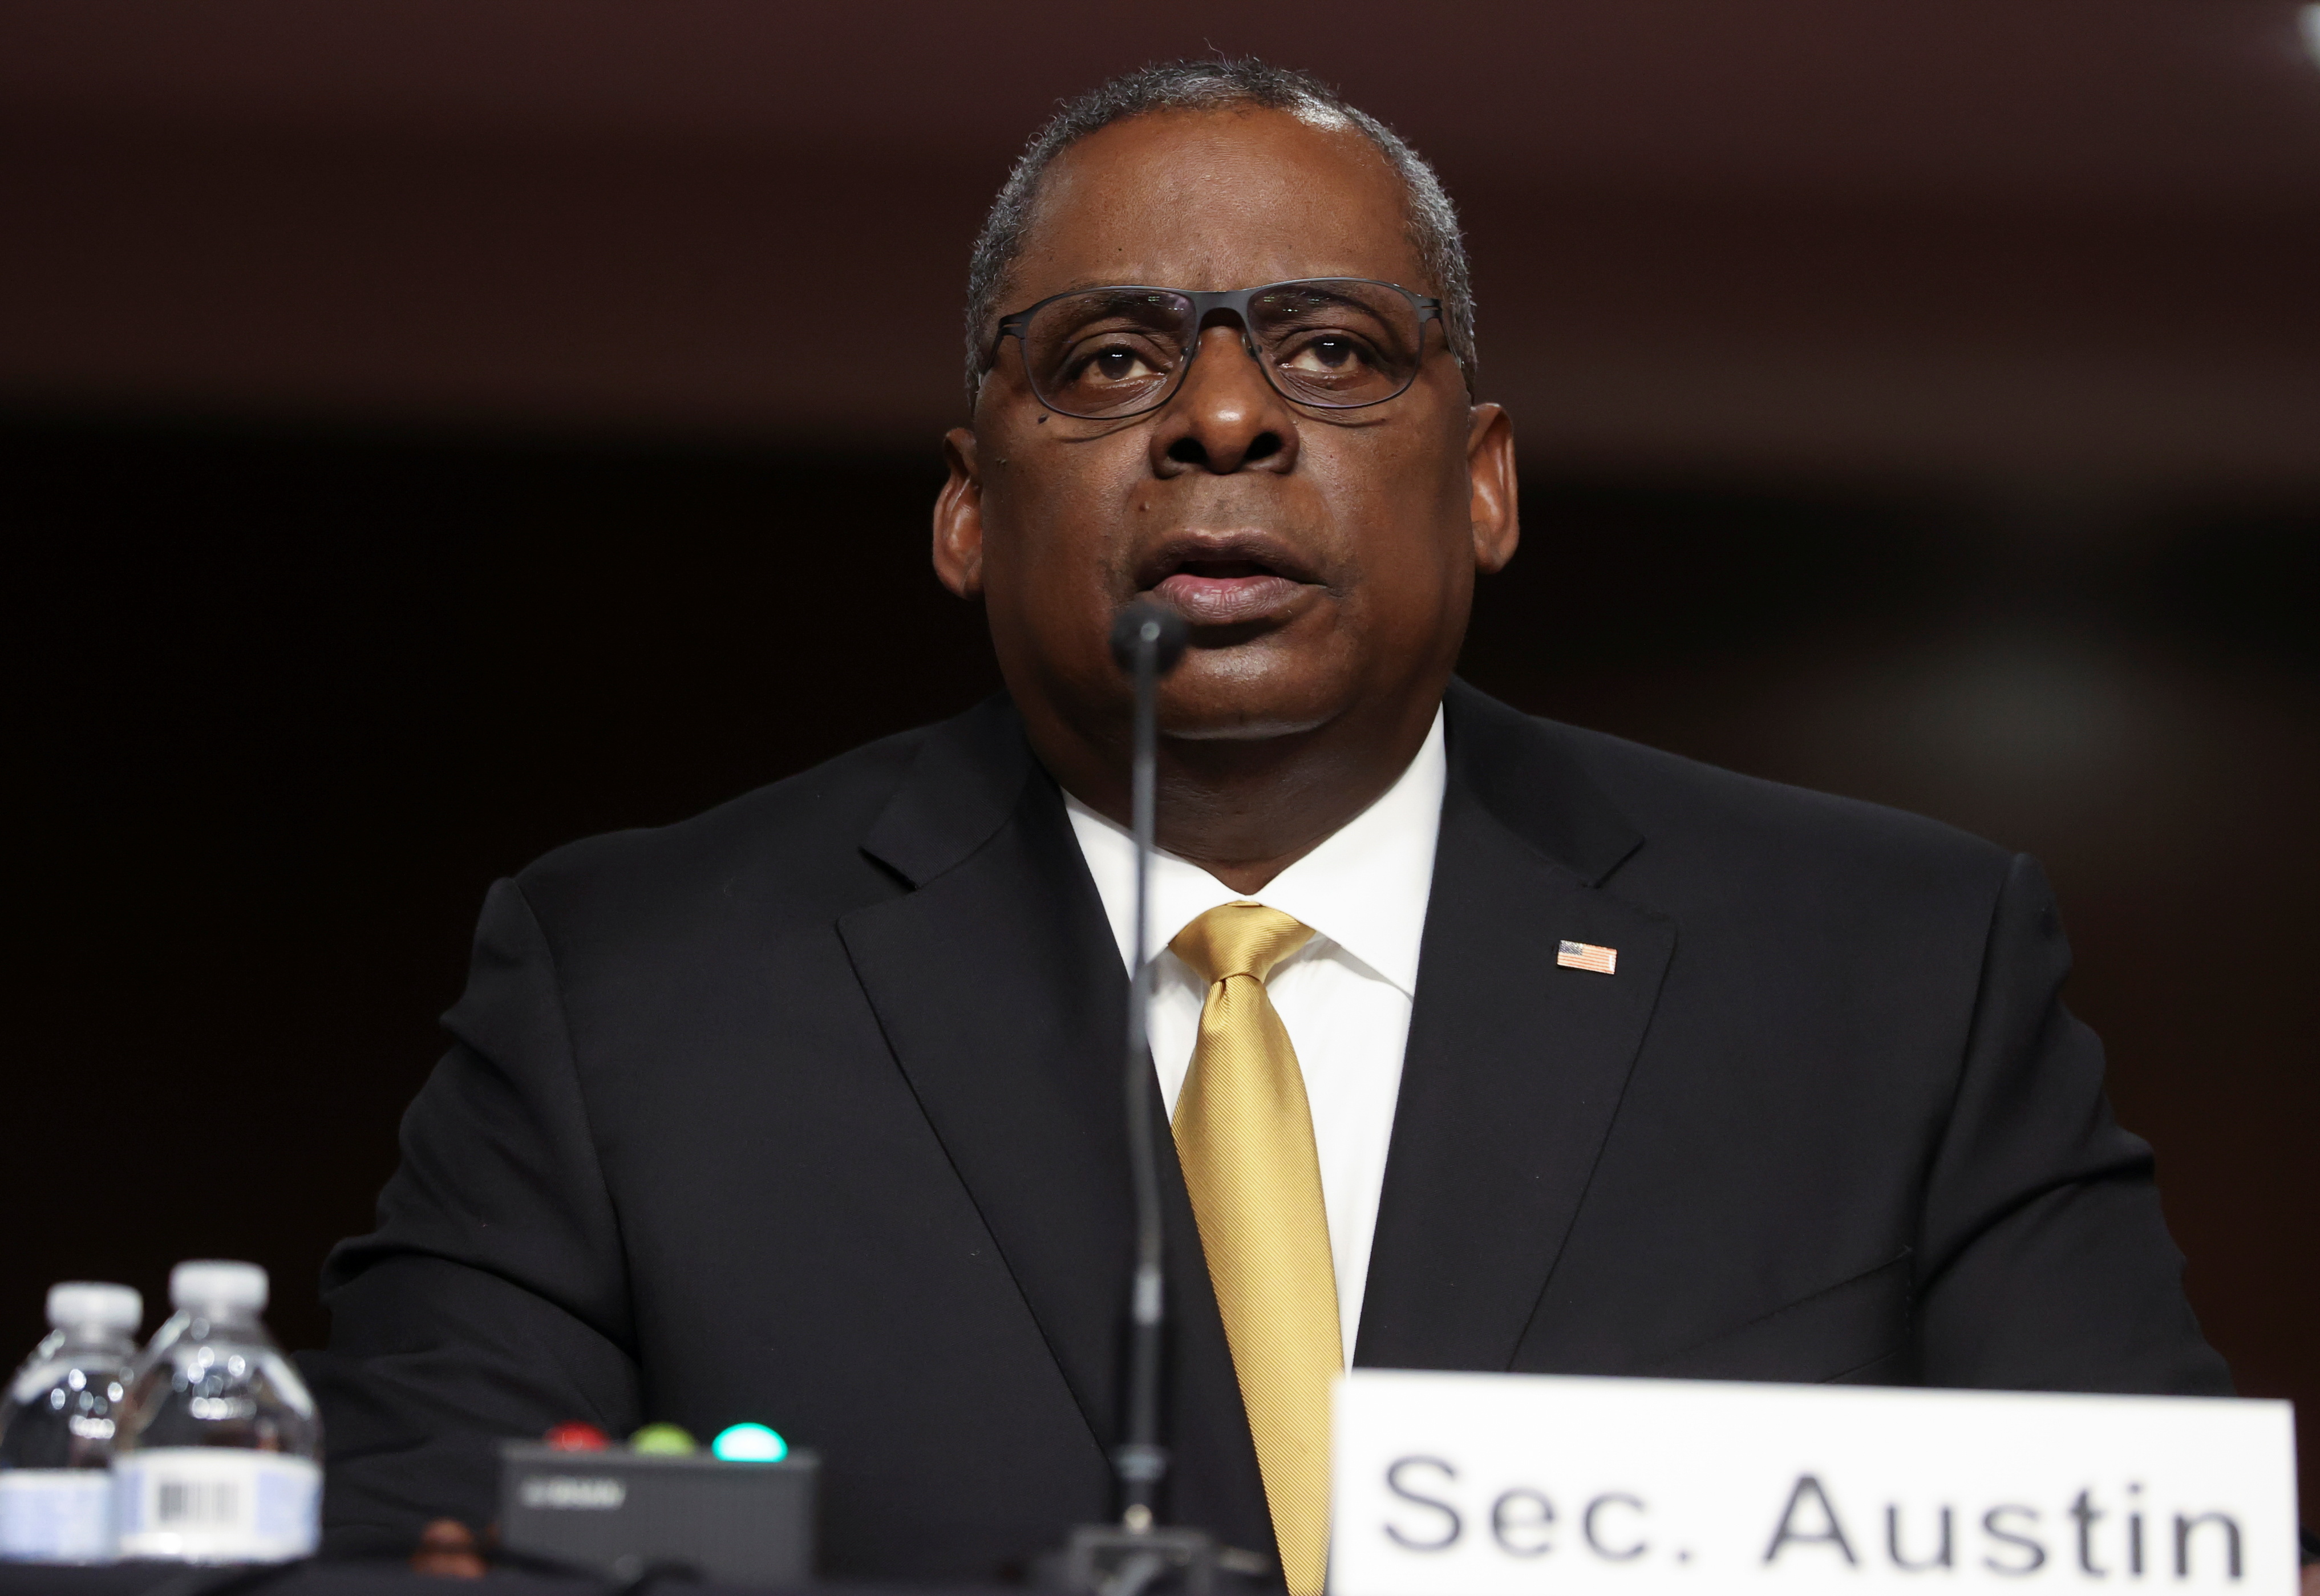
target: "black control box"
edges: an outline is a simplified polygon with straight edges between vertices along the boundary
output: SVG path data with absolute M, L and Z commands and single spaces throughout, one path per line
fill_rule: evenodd
M 630 1578 L 654 1564 L 688 1564 L 716 1582 L 762 1585 L 797 1584 L 810 1581 L 814 1568 L 818 1457 L 796 1451 L 778 1462 L 726 1462 L 703 1454 L 670 1456 L 624 1450 L 572 1451 L 511 1440 L 500 1447 L 500 1539 L 508 1549 Z

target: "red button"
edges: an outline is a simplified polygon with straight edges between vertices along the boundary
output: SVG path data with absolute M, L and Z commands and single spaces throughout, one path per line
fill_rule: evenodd
M 552 1449 L 575 1452 L 606 1450 L 610 1446 L 610 1439 L 603 1431 L 590 1424 L 575 1421 L 557 1425 L 546 1433 L 543 1443 Z

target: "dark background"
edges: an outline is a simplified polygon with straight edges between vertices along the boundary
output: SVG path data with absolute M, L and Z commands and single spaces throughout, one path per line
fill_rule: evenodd
M 1151 23 L 1074 6 L 788 8 L 603 0 L 234 0 L 169 10 L 114 0 L 40 0 L 0 12 L 0 506 L 9 540 L 11 1137 L 0 1165 L 0 1356 L 37 1338 L 41 1289 L 68 1274 L 130 1280 L 159 1311 L 168 1263 L 192 1254 L 253 1256 L 275 1271 L 275 1327 L 294 1346 L 327 1334 L 311 1282 L 331 1240 L 365 1227 L 488 881 L 575 835 L 675 819 L 865 739 L 963 707 L 995 684 L 977 616 L 935 586 L 924 554 L 938 432 L 958 411 L 956 322 L 966 241 L 1013 149 L 1054 98 L 1154 55 L 1250 49 L 1330 76 L 1434 156 L 1467 217 L 1480 286 L 1483 393 L 1513 407 L 1524 455 L 1525 551 L 1482 595 L 1464 669 L 1513 703 L 1750 771 L 1926 811 L 2046 860 L 2080 956 L 2071 1002 L 2108 1039 L 2119 1115 L 2153 1143 L 2196 1306 L 2247 1391 L 2320 1404 L 2317 890 L 2320 867 L 2320 70 L 2292 5 L 2239 0 L 1471 5 L 1443 15 L 1364 5 L 1260 14 L 1182 5 Z

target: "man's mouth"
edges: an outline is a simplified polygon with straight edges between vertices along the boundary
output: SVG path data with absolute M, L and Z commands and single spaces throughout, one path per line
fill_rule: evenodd
M 1309 584 L 1310 576 L 1291 553 L 1269 537 L 1237 536 L 1226 539 L 1186 540 L 1165 549 L 1139 584 L 1155 600 L 1179 612 L 1194 628 L 1243 625 L 1270 618 L 1295 600 Z

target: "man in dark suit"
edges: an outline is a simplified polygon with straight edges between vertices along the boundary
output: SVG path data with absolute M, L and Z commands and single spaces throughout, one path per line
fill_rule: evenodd
M 887 739 L 679 825 L 575 844 L 492 890 L 449 1053 L 411 1111 L 376 1233 L 339 1248 L 325 1277 L 334 1341 L 307 1364 L 328 1410 L 333 1545 L 405 1546 L 426 1519 L 492 1516 L 491 1439 L 553 1425 L 768 1421 L 825 1455 L 825 1568 L 842 1576 L 978 1576 L 1004 1569 L 1109 1510 L 1130 1221 L 1121 1090 L 1126 694 L 1105 642 L 1118 612 L 1141 596 L 1183 613 L 1192 647 L 1164 690 L 1153 1088 L 1181 1156 L 1163 1159 L 1176 1328 L 1167 1403 L 1174 1515 L 1280 1561 L 1299 1596 L 1319 1584 L 1315 1393 L 1346 1359 L 1363 1365 L 2182 1392 L 2230 1389 L 2186 1305 L 2143 1147 L 2109 1119 L 2098 1044 L 2059 1003 L 2069 954 L 2037 867 L 1934 822 L 1743 778 L 1511 712 L 1453 678 L 1473 581 L 1514 553 L 1515 476 L 1506 416 L 1473 398 L 1472 310 L 1455 220 L 1431 174 L 1393 135 L 1306 78 L 1210 61 L 1138 73 L 1070 106 L 1032 147 L 992 213 L 972 279 L 973 424 L 951 433 L 933 543 L 942 580 L 985 606 L 1009 693 L 950 722 Z

